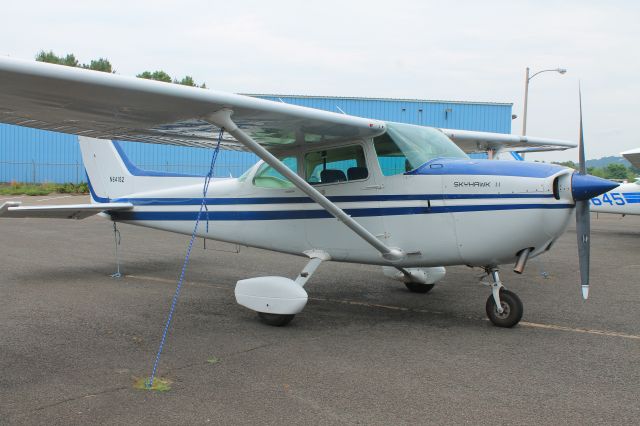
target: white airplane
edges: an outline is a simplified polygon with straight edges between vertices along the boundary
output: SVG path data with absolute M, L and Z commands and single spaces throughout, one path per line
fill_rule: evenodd
M 575 210 L 576 214 L 583 298 L 589 295 L 589 199 L 613 188 L 618 184 L 551 164 L 472 160 L 450 139 L 462 134 L 467 142 L 498 141 L 506 135 L 450 131 L 448 136 L 438 129 L 366 119 L 242 96 L 54 65 L 0 58 L 0 122 L 79 135 L 83 158 L 91 186 L 91 205 L 25 207 L 14 201 L 0 206 L 0 216 L 81 218 L 100 213 L 111 220 L 191 235 L 196 227 L 196 236 L 309 257 L 309 262 L 295 280 L 283 277 L 260 277 L 238 281 L 234 292 L 238 303 L 259 313 L 263 321 L 273 325 L 284 325 L 303 309 L 308 299 L 305 284 L 323 261 L 353 262 L 383 266 L 385 274 L 404 282 L 411 291 L 424 294 L 445 276 L 445 265 L 466 265 L 483 268 L 492 283 L 486 306 L 487 317 L 498 327 L 513 327 L 522 318 L 523 306 L 517 295 L 503 288 L 498 271 L 499 265 L 515 263 L 515 272 L 523 273 L 528 258 L 544 254 L 564 232 Z M 219 143 L 226 149 L 247 149 L 263 159 L 239 178 L 210 182 L 199 178 L 147 173 L 130 164 L 116 142 L 108 140 L 130 140 L 210 147 Z M 207 204 L 201 220 L 209 226 L 197 226 L 199 206 Z
M 622 184 L 614 190 L 605 193 L 595 197 L 590 200 L 590 208 L 591 212 L 614 213 L 625 215 L 640 215 L 640 178 L 635 181 Z M 640 169 L 640 147 L 620 153 L 635 167 Z

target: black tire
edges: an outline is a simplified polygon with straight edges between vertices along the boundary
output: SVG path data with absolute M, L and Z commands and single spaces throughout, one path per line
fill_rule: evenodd
M 409 291 L 416 293 L 422 293 L 420 294 L 428 293 L 434 286 L 434 284 L 425 284 L 410 282 L 405 282 L 405 284 Z
M 258 312 L 258 315 L 261 321 L 268 325 L 280 327 L 284 326 L 288 324 L 292 321 L 296 314 L 274 314 L 268 313 Z
M 515 293 L 501 288 L 500 295 L 501 304 L 504 311 L 502 314 L 498 314 L 493 295 L 489 296 L 486 303 L 486 312 L 489 319 L 494 325 L 499 327 L 510 328 L 516 325 L 521 319 L 523 315 L 523 305 L 519 297 Z

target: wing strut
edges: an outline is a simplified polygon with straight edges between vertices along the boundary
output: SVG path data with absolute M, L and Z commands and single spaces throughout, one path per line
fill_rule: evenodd
M 239 128 L 230 118 L 234 111 L 224 108 L 208 116 L 208 121 L 224 129 L 250 150 L 285 177 L 303 192 L 373 247 L 380 252 L 383 258 L 392 262 L 401 261 L 406 257 L 405 252 L 398 248 L 389 247 L 383 243 L 370 232 L 333 203 L 312 186 L 286 166 L 266 149 Z

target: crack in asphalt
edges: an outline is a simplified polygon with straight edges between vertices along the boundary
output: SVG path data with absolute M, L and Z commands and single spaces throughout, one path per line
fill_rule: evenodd
M 63 400 L 54 403 L 48 404 L 35 408 L 34 411 L 41 411 L 50 408 L 58 406 L 64 404 L 87 398 L 93 397 L 105 394 L 119 391 L 124 390 L 129 388 L 125 386 L 121 386 L 119 387 L 110 388 L 102 391 L 85 394 L 79 396 L 67 398 Z

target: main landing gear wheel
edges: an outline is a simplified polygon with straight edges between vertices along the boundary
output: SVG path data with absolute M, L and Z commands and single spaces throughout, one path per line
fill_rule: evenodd
M 434 284 L 424 284 L 412 282 L 405 282 L 405 284 L 409 291 L 416 293 L 422 293 L 420 294 L 428 293 L 434 286 Z
M 258 315 L 261 321 L 268 325 L 281 327 L 286 325 L 291 322 L 294 318 L 296 314 L 273 314 L 269 313 L 257 312 Z
M 500 300 L 503 311 L 502 314 L 498 312 L 493 295 L 489 296 L 486 303 L 486 312 L 489 319 L 495 326 L 509 328 L 513 327 L 521 320 L 523 313 L 523 305 L 519 297 L 515 293 L 501 288 L 500 293 Z

